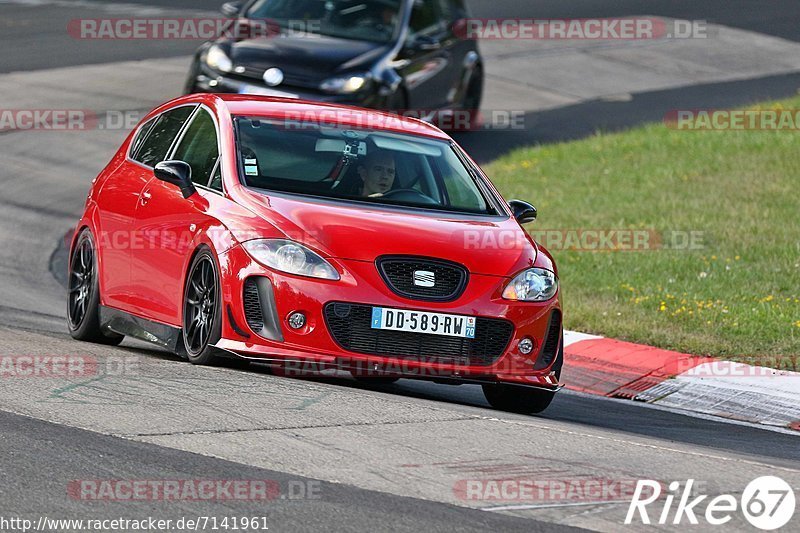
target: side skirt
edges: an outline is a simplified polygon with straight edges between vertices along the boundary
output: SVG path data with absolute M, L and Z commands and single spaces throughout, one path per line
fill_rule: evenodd
M 101 328 L 118 334 L 128 336 L 158 345 L 174 353 L 183 355 L 182 332 L 180 328 L 156 322 L 113 308 L 100 305 L 99 310 L 99 320 Z

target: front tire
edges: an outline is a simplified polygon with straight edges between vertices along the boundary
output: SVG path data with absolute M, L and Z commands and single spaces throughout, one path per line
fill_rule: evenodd
M 494 409 L 525 414 L 539 413 L 548 408 L 555 396 L 556 392 L 505 384 L 483 384 L 482 389 L 487 400 Z M 556 359 L 552 366 L 552 370 L 555 374 L 556 379 L 560 380 L 564 357 L 563 352 L 563 330 L 562 328 L 561 340 Z
M 84 228 L 75 242 L 70 258 L 68 276 L 68 295 L 67 322 L 70 334 L 74 339 L 109 345 L 118 345 L 123 340 L 124 336 L 102 330 L 99 320 L 100 293 L 99 289 L 97 253 L 91 232 L 88 228 Z
M 482 386 L 484 395 L 491 406 L 495 409 L 517 413 L 526 414 L 539 413 L 545 410 L 550 404 L 555 396 L 555 392 L 504 384 L 483 384 Z
M 187 358 L 191 363 L 199 365 L 208 365 L 214 363 L 217 359 L 213 346 L 221 337 L 222 313 L 221 291 L 217 264 L 210 250 L 204 247 L 196 255 L 189 268 L 184 291 L 182 336 Z

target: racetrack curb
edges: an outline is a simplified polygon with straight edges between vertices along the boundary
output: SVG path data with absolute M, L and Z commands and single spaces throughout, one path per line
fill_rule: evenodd
M 800 430 L 800 373 L 773 369 L 677 352 L 596 336 L 567 331 L 565 337 L 563 382 L 568 389 L 601 396 L 630 399 L 693 412 L 755 423 Z

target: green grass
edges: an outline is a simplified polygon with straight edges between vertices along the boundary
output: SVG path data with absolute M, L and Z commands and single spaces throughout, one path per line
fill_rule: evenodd
M 800 131 L 681 131 L 654 124 L 615 134 L 599 134 L 581 141 L 519 149 L 487 166 L 486 170 L 507 198 L 529 199 L 539 210 L 539 219 L 527 229 L 652 229 L 663 235 L 673 231 L 702 231 L 702 250 L 599 251 L 551 250 L 558 263 L 567 328 L 697 354 L 747 360 L 749 356 L 782 356 L 785 363 L 800 353 Z M 800 97 L 761 106 L 800 109 Z

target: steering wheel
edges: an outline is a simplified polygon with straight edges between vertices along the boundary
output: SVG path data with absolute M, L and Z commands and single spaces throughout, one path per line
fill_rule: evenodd
M 437 205 L 440 203 L 433 198 L 415 189 L 407 188 L 391 190 L 383 194 L 384 198 L 392 199 L 414 203 L 433 205 Z

